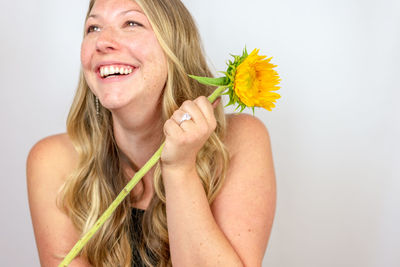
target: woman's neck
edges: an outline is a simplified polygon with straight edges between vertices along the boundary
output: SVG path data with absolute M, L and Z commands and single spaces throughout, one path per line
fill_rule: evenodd
M 156 109 L 148 110 L 143 110 L 135 112 L 112 112 L 114 137 L 118 146 L 133 163 L 140 168 L 142 167 L 158 148 L 161 144 L 163 136 L 163 125 L 161 117 L 161 108 L 157 107 Z

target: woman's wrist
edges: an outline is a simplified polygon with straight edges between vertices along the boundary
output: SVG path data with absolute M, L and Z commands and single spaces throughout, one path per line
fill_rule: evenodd
M 165 185 L 165 180 L 173 180 L 177 181 L 183 179 L 187 180 L 190 177 L 198 177 L 195 163 L 189 164 L 172 164 L 174 165 L 168 164 L 162 164 L 161 162 L 161 170 L 163 179 Z
M 189 174 L 195 172 L 196 172 L 196 167 L 195 163 L 191 164 L 161 164 L 161 170 L 163 174 Z

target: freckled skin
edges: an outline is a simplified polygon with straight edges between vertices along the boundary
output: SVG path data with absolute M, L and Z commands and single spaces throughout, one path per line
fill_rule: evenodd
M 140 7 L 133 1 L 127 0 L 113 1 L 101 0 L 97 0 L 94 5 L 90 15 L 97 15 L 97 18 L 89 18 L 85 25 L 85 29 L 93 25 L 97 25 L 97 30 L 86 34 L 82 42 L 81 49 L 81 61 L 85 77 L 89 87 L 99 99 L 101 104 L 106 108 L 112 110 L 117 110 L 130 105 L 139 105 L 144 106 L 143 103 L 154 108 L 160 96 L 164 87 L 167 77 L 167 62 L 163 51 L 158 42 L 147 18 L 141 11 Z M 129 64 L 137 67 L 132 76 L 128 79 L 121 82 L 103 84 L 97 77 L 95 66 L 100 62 L 109 60 Z M 143 26 L 136 25 L 127 26 L 125 22 L 129 20 L 139 23 Z M 121 12 L 132 9 L 137 11 L 133 11 L 120 16 Z

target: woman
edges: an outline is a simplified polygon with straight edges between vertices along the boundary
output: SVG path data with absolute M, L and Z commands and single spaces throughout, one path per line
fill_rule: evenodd
M 165 144 L 159 164 L 150 171 L 132 191 L 110 218 L 85 246 L 81 255 L 73 260 L 70 266 L 207 266 L 261 266 L 271 229 L 275 210 L 275 180 L 268 133 L 263 124 L 254 117 L 246 115 L 225 115 L 220 101 L 210 104 L 205 97 L 214 90 L 190 79 L 187 75 L 211 76 L 203 55 L 196 27 L 189 13 L 179 0 L 98 0 L 90 2 L 81 50 L 82 71 L 78 88 L 67 121 L 67 133 L 48 137 L 38 142 L 31 150 L 27 162 L 27 177 L 29 200 L 36 241 L 42 266 L 57 266 L 83 233 L 89 229 L 139 168 L 149 159 L 164 140 Z

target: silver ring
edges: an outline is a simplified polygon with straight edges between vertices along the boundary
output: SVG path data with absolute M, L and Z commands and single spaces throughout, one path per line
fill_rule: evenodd
M 184 113 L 178 124 L 179 124 L 179 127 L 184 121 L 191 120 L 192 117 L 191 116 L 189 113 Z

